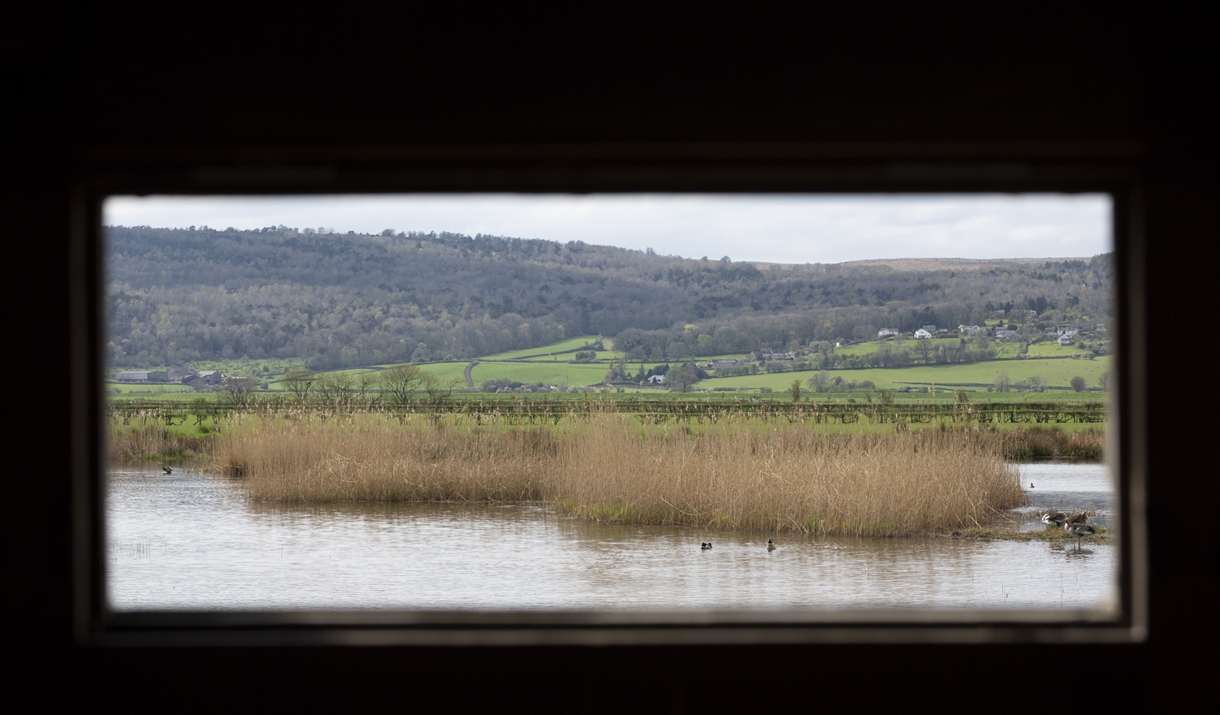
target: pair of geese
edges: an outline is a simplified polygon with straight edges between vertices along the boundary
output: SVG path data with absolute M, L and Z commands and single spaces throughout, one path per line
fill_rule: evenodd
M 1087 524 L 1087 518 L 1084 512 L 1069 518 L 1064 512 L 1047 513 L 1042 516 L 1042 522 L 1049 525 L 1063 526 L 1070 537 L 1076 537 L 1079 550 L 1082 537 L 1092 536 L 1096 533 L 1092 526 Z
M 767 551 L 774 551 L 777 547 L 774 543 L 772 539 L 768 539 L 767 546 Z M 711 542 L 701 542 L 701 550 L 709 550 L 713 548 Z

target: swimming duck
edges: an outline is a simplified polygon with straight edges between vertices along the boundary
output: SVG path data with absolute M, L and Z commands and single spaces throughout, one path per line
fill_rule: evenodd
M 1056 512 L 1052 514 L 1048 513 L 1042 515 L 1041 520 L 1044 524 L 1059 526 L 1065 524 L 1067 520 L 1066 514 L 1062 512 Z
M 712 549 L 712 543 L 708 542 L 702 542 L 701 545 L 701 550 L 708 550 Z
M 1063 526 L 1070 537 L 1077 538 L 1078 551 L 1080 548 L 1082 538 L 1093 535 L 1096 533 L 1092 527 L 1083 522 L 1070 521 Z
M 773 551 L 777 548 L 772 539 L 769 539 L 767 543 L 767 548 L 768 552 Z

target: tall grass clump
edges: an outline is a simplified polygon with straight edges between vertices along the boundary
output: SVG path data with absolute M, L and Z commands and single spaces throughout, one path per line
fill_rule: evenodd
M 799 426 L 724 424 L 696 428 L 642 424 L 626 415 L 595 415 L 587 421 L 544 427 L 455 427 L 443 423 L 403 425 L 390 421 L 272 424 L 220 437 L 216 447 L 217 468 L 243 478 L 253 499 L 294 502 L 442 500 L 499 501 L 544 501 L 584 519 L 641 524 L 674 524 L 713 528 L 867 535 L 901 535 L 977 527 L 990 523 L 1001 510 L 1025 503 L 1016 470 L 1005 464 L 995 441 L 979 431 L 926 431 L 887 435 L 827 434 Z

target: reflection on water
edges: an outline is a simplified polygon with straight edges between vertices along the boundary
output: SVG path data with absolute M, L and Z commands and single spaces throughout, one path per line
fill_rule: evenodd
M 236 482 L 206 474 L 116 468 L 111 472 L 108 509 L 108 583 L 111 606 L 119 610 L 174 609 L 399 608 L 422 609 L 544 609 L 732 607 L 1033 607 L 1091 609 L 1110 603 L 1116 589 L 1116 547 L 1089 543 L 1081 552 L 1061 544 L 975 541 L 949 538 L 858 539 L 779 535 L 774 553 L 764 548 L 769 534 L 708 532 L 688 528 L 611 526 L 577 521 L 534 505 L 405 504 L 290 506 L 249 503 Z M 1111 498 L 1103 467 L 1092 465 L 1023 465 L 1024 482 L 1035 481 L 1030 514 L 1082 492 L 1106 509 Z M 700 551 L 701 541 L 713 541 L 713 550 Z

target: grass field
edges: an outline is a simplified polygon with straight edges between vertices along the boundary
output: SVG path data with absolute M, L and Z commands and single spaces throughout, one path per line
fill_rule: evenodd
M 117 396 L 128 397 L 162 395 L 176 393 L 195 393 L 194 388 L 188 385 L 174 384 L 129 384 L 113 382 L 106 382 L 102 388 L 106 391 Z
M 1041 376 L 1049 386 L 1068 386 L 1072 376 L 1084 377 L 1088 386 L 1097 386 L 1099 375 L 1112 369 L 1110 358 L 1103 356 L 1093 360 L 1037 359 L 994 361 L 967 364 L 920 366 L 894 369 L 873 368 L 828 371 L 831 377 L 840 376 L 846 381 L 872 380 L 880 389 L 891 389 L 904 386 L 909 383 L 992 383 L 1005 372 L 1013 383 L 1033 376 Z M 707 379 L 696 384 L 696 388 L 741 387 L 769 387 L 775 390 L 786 390 L 794 379 L 800 379 L 803 385 L 814 373 L 806 371 Z
M 553 385 L 563 383 L 572 386 L 583 386 L 602 382 L 608 369 L 607 364 L 582 364 L 534 362 L 479 362 L 472 371 L 472 379 L 476 387 L 484 381 L 494 379 L 503 379 L 528 383 L 541 382 L 548 385 Z M 459 379 L 462 373 L 458 371 Z
M 599 339 L 597 335 L 586 335 L 570 338 L 544 346 L 520 350 L 508 351 L 480 357 L 481 360 L 506 360 L 550 356 L 551 354 L 579 350 L 585 345 L 595 342 Z M 603 339 L 603 346 L 610 348 L 610 339 Z

